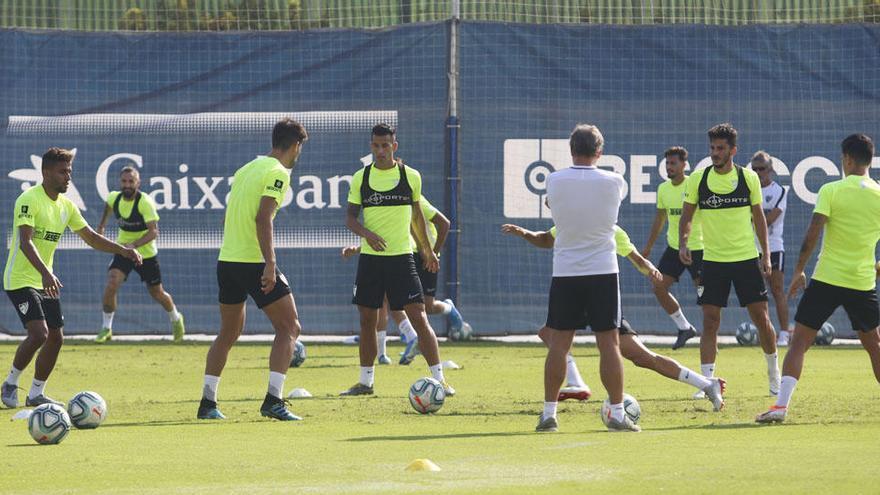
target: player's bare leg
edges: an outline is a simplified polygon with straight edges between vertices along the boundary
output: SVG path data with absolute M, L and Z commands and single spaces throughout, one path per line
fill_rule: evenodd
M 559 402 L 570 399 L 585 401 L 591 397 L 591 389 L 584 381 L 580 373 L 571 350 L 574 346 L 572 345 L 566 355 L 566 377 L 564 383 L 566 385 L 561 388 L 557 399 Z M 548 349 L 550 345 L 550 339 L 555 331 L 544 325 L 537 334 Z
M 779 332 L 778 345 L 787 345 L 790 338 L 789 331 L 789 312 L 787 296 L 785 292 L 784 283 L 784 273 L 779 270 L 773 270 L 768 280 L 770 288 L 775 304 L 779 326 Z
M 374 362 L 377 356 L 378 350 L 376 330 L 379 319 L 380 308 L 374 308 L 358 305 L 359 316 L 360 320 L 359 353 L 360 374 L 358 383 L 341 393 L 341 396 L 373 395 L 374 373 Z
M 716 412 L 725 406 L 722 395 L 725 389 L 726 383 L 723 379 L 715 378 L 707 378 L 680 365 L 676 360 L 656 353 L 647 348 L 637 337 L 629 334 L 620 335 L 620 350 L 622 357 L 630 361 L 638 367 L 652 370 L 665 377 L 691 385 L 703 392 L 712 403 Z
M 178 312 L 174 303 L 173 299 L 170 294 L 165 291 L 161 283 L 153 285 L 147 285 L 149 295 L 168 313 L 171 322 L 174 341 L 178 342 L 182 341 L 185 331 L 183 316 Z
M 223 304 L 219 304 L 221 319 L 220 331 L 210 347 L 206 359 L 205 375 L 220 377 L 227 361 L 228 355 L 231 349 L 241 335 L 246 319 L 246 308 L 245 303 L 233 304 Z
M 703 318 L 703 332 L 700 339 L 700 350 L 701 370 L 703 375 L 709 377 L 714 376 L 714 369 L 718 351 L 717 346 L 717 335 L 720 327 L 721 319 L 721 307 L 716 305 L 702 304 Z
M 108 271 L 107 280 L 102 299 L 103 318 L 102 327 L 96 338 L 96 342 L 101 343 L 111 340 L 112 336 L 112 325 L 113 319 L 117 306 L 117 294 L 119 289 L 125 280 L 125 274 L 120 270 L 113 268 Z
M 818 331 L 797 322 L 783 363 L 782 377 L 775 404 L 767 411 L 755 417 L 757 423 L 782 423 L 785 419 L 788 406 L 802 372 L 806 354 L 815 340 Z
M 288 411 L 283 400 L 284 382 L 286 378 L 286 373 L 289 368 L 296 341 L 300 334 L 301 328 L 293 295 L 289 294 L 263 307 L 262 309 L 272 324 L 275 334 L 269 359 L 269 365 L 270 369 L 268 390 L 260 411 L 262 416 L 284 421 L 294 421 L 303 419 Z
M 750 317 L 758 330 L 759 341 L 764 353 L 767 366 L 769 394 L 776 396 L 779 392 L 780 382 L 781 378 L 779 370 L 775 330 L 770 319 L 768 305 L 766 301 L 759 301 L 747 305 L 747 309 Z
M 376 328 L 378 363 L 382 365 L 391 364 L 391 361 L 387 354 L 387 349 L 386 345 L 387 337 L 388 313 L 388 303 L 386 298 L 382 307 L 379 309 Z
M 858 332 L 859 337 L 864 349 L 865 349 L 869 356 L 876 381 L 880 382 L 880 333 L 876 327 L 875 329 L 868 332 Z
M 424 304 L 420 303 L 411 303 L 404 306 L 404 310 L 408 319 L 414 328 L 418 336 L 418 342 L 419 348 L 427 363 L 433 378 L 441 382 L 448 396 L 454 395 L 455 391 L 446 381 L 440 361 L 439 348 L 437 339 L 434 331 L 429 322 L 425 311 Z
M 662 280 L 658 283 L 652 284 L 652 290 L 658 302 L 667 314 L 675 323 L 678 329 L 677 339 L 671 348 L 676 349 L 683 347 L 687 341 L 697 335 L 696 329 L 687 320 L 682 313 L 680 304 L 670 291 L 671 286 L 678 280 L 667 274 L 662 274 Z M 697 280 L 694 285 L 698 285 Z

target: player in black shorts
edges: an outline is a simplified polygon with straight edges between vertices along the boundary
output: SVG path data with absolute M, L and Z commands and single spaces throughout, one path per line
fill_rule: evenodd
M 207 354 L 202 398 L 197 413 L 199 419 L 225 419 L 217 406 L 217 388 L 230 351 L 243 330 L 246 314 L 245 300 L 250 296 L 269 319 L 275 331 L 275 337 L 269 357 L 269 386 L 260 410 L 262 416 L 283 421 L 301 420 L 286 408 L 283 393 L 284 382 L 301 328 L 295 302 L 288 282 L 277 266 L 272 234 L 274 218 L 290 185 L 290 174 L 308 137 L 305 127 L 286 117 L 274 126 L 272 136 L 272 151 L 265 156 L 260 156 L 237 170 L 226 210 L 223 241 L 217 262 L 217 280 L 219 288 L 220 331 Z
M 702 283 L 702 237 L 699 222 L 695 222 L 691 239 L 692 264 L 686 266 L 679 258 L 678 228 L 683 206 L 683 200 L 688 178 L 684 173 L 687 166 L 688 150 L 679 146 L 674 146 L 664 152 L 668 179 L 658 187 L 656 215 L 650 231 L 648 240 L 641 253 L 644 257 L 649 258 L 653 246 L 664 224 L 668 222 L 667 235 L 667 246 L 662 255 L 658 268 L 663 277 L 661 281 L 653 284 L 653 291 L 657 300 L 675 324 L 678 330 L 677 338 L 672 348 L 677 349 L 685 345 L 686 341 L 698 335 L 696 330 L 683 313 L 680 304 L 670 292 L 671 285 L 678 282 L 686 268 L 699 295 Z
M 108 217 L 112 214 L 115 218 L 119 230 L 118 241 L 125 246 L 135 248 L 143 257 L 143 263 L 137 267 L 131 260 L 118 255 L 114 256 L 108 269 L 108 278 L 103 297 L 103 325 L 96 339 L 99 344 L 112 339 L 112 324 L 117 305 L 117 292 L 132 270 L 136 271 L 145 284 L 150 295 L 168 314 L 171 323 L 174 342 L 182 342 L 185 333 L 184 318 L 177 310 L 171 295 L 163 287 L 156 243 L 159 217 L 155 206 L 150 196 L 139 191 L 140 179 L 137 169 L 129 166 L 122 169 L 120 176 L 120 191 L 111 192 L 107 199 L 106 206 L 97 229 L 98 233 L 103 234 Z

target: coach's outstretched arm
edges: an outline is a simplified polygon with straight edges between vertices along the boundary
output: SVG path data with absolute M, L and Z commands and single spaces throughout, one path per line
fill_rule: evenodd
M 142 262 L 142 256 L 133 248 L 123 246 L 99 234 L 87 225 L 82 229 L 75 231 L 85 243 L 94 249 L 105 252 L 121 255 L 133 261 L 139 266 Z
M 540 232 L 530 231 L 514 224 L 504 224 L 501 228 L 502 233 L 514 235 L 522 238 L 531 244 L 539 248 L 548 249 L 553 248 L 555 240 L 551 233 L 547 231 Z

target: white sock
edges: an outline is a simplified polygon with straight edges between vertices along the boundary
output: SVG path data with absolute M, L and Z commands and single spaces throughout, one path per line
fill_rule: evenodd
M 715 367 L 715 363 L 710 363 L 708 364 L 701 364 L 700 366 L 702 375 L 707 378 L 712 378 L 714 375 Z
M 278 372 L 270 371 L 269 375 L 269 379 L 268 392 L 271 395 L 280 399 L 282 398 L 284 382 L 286 378 L 286 375 Z
M 220 376 L 206 375 L 204 377 L 203 394 L 203 398 L 215 402 L 217 401 L 217 391 L 220 379 Z
M 374 383 L 374 366 L 360 366 L 360 374 L 359 383 L 368 387 L 372 387 Z
M 544 408 L 542 416 L 542 419 L 547 419 L 552 417 L 556 417 L 557 411 L 558 402 L 544 402 Z
M 115 312 L 103 312 L 102 315 L 103 324 L 103 328 L 105 328 L 112 329 L 113 317 L 114 319 Z
M 408 319 L 404 319 L 398 326 L 401 335 L 409 342 L 418 337 L 413 327 Z
M 444 383 L 445 379 L 442 364 L 439 363 L 433 366 L 429 366 L 429 369 L 433 378 L 439 382 Z
M 435 300 L 435 304 L 439 305 L 442 307 L 441 314 L 443 315 L 447 315 L 451 312 L 452 306 L 444 301 Z
M 384 331 L 377 332 L 378 354 L 380 356 L 387 354 L 386 342 L 387 332 L 383 330 Z
M 168 312 L 168 315 L 172 323 L 177 322 L 180 318 L 181 314 L 177 311 L 176 307 L 173 307 L 171 311 Z
M 5 382 L 12 385 L 18 385 L 20 375 L 23 371 L 18 369 L 13 366 L 12 365 L 9 374 Z
M 676 312 L 669 315 L 670 318 L 674 321 L 676 325 L 679 330 L 686 330 L 692 326 L 683 313 L 680 308 Z
M 777 352 L 770 354 L 765 354 L 765 358 L 767 362 L 768 376 L 773 377 L 779 377 L 778 356 Z
M 624 406 L 623 402 L 618 404 L 610 404 L 611 418 L 621 422 L 624 421 Z
M 775 405 L 778 406 L 787 408 L 790 402 L 798 381 L 797 379 L 791 376 L 782 376 L 780 390 Z
M 580 374 L 574 358 L 570 352 L 567 356 L 566 367 L 566 379 L 567 385 L 579 387 L 581 388 L 586 387 L 586 385 Z
M 46 383 L 46 381 L 41 381 L 34 379 L 32 383 L 32 386 L 29 392 L 28 397 L 29 399 L 33 399 L 41 395 L 43 395 Z
M 701 390 L 711 385 L 713 383 L 709 379 L 685 367 L 681 367 L 679 373 L 678 380 L 693 386 Z

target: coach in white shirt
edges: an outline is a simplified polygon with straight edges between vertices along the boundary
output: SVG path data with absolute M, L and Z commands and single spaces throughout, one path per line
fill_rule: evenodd
M 787 190 L 773 180 L 773 159 L 766 151 L 758 151 L 751 157 L 751 167 L 759 177 L 762 189 L 763 206 L 767 224 L 771 266 L 771 274 L 769 278 L 769 284 L 776 306 L 779 328 L 777 346 L 787 346 L 789 342 L 789 312 L 786 294 L 784 288 L 784 249 L 783 234 L 785 215 L 787 203 Z
M 578 124 L 571 134 L 570 143 L 573 166 L 550 174 L 547 183 L 547 199 L 557 231 L 553 260 L 553 277 L 550 290 L 547 324 L 551 331 L 548 354 L 545 364 L 545 404 L 536 431 L 557 431 L 556 409 L 558 393 L 565 377 L 567 355 L 576 330 L 589 326 L 595 334 L 600 355 L 600 377 L 609 395 L 611 410 L 607 422 L 609 431 L 640 431 L 624 413 L 623 398 L 623 369 L 619 346 L 620 311 L 617 261 L 615 251 L 614 230 L 620 205 L 625 193 L 625 181 L 621 175 L 597 168 L 596 164 L 602 153 L 604 139 L 596 125 Z

